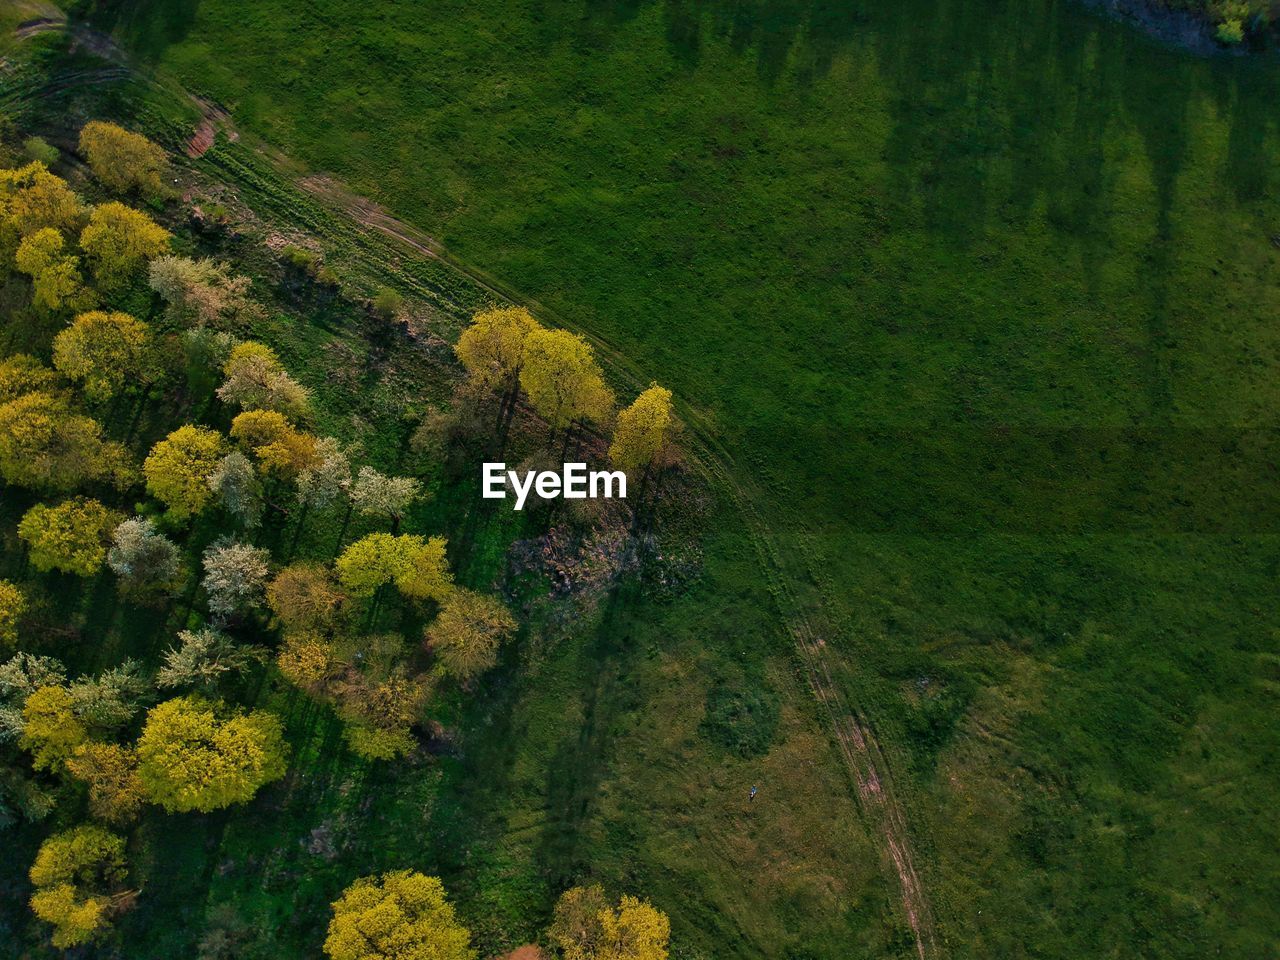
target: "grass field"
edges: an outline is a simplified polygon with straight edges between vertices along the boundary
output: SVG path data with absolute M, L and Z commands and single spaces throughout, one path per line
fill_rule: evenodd
M 818 628 L 837 686 L 869 715 L 890 757 L 945 951 L 953 956 L 1276 956 L 1277 827 L 1263 800 L 1277 789 L 1275 582 L 1280 555 L 1274 473 L 1279 346 L 1278 77 L 1269 61 L 1196 61 L 1059 2 L 844 4 L 377 2 L 355 17 L 342 2 L 124 1 L 97 16 L 156 70 L 230 107 L 234 120 L 313 170 L 334 174 L 440 240 L 461 260 L 599 337 L 677 392 L 728 455 L 757 527 L 721 503 L 696 596 L 661 610 L 621 599 L 594 643 L 561 647 L 513 667 L 509 688 L 468 723 L 477 733 L 464 763 L 395 782 L 335 867 L 265 850 L 272 832 L 232 821 L 220 843 L 248 868 L 222 875 L 195 854 L 189 868 L 210 904 L 230 899 L 261 916 L 333 895 L 344 871 L 409 859 L 440 870 L 474 903 L 477 926 L 529 932 L 562 877 L 585 871 L 643 890 L 670 913 L 680 948 L 713 956 L 913 956 L 893 883 L 796 669 L 748 533 L 762 530 L 794 608 Z M 787 729 L 779 747 L 754 763 L 720 757 L 698 732 L 708 691 L 720 680 L 775 691 Z M 162 902 L 137 920 L 161 956 L 189 936 Z M 361 808 L 349 792 L 298 783 L 327 797 L 282 831 L 296 838 L 318 817 Z M 740 810 L 741 783 L 759 779 L 772 808 Z M 280 940 L 301 951 L 306 930 Z

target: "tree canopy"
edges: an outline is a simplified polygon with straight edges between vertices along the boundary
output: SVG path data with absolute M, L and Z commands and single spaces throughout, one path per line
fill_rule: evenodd
M 523 364 L 520 369 L 520 382 L 535 410 L 555 429 L 561 429 L 578 420 L 588 419 L 600 422 L 607 418 L 613 404 L 613 395 L 605 383 L 590 346 L 584 339 L 567 331 L 540 328 L 529 333 L 524 342 Z
M 126 130 L 114 124 L 95 120 L 85 124 L 80 133 L 79 148 L 97 179 L 110 189 L 123 193 L 135 190 L 153 196 L 163 193 L 167 187 L 163 180 L 169 167 L 164 150 L 143 136 Z
M 117 202 L 109 202 L 93 209 L 89 222 L 80 235 L 80 246 L 86 258 L 90 270 L 98 284 L 106 290 L 119 286 L 148 261 L 168 251 L 171 235 L 145 214 Z
M 126 875 L 124 839 L 98 826 L 84 825 L 51 836 L 42 844 L 28 875 L 36 891 L 31 899 L 31 907 L 36 916 L 54 926 L 52 941 L 55 947 L 65 949 L 88 942 L 106 927 L 112 904 L 112 896 L 122 885 Z
M 517 382 L 524 360 L 526 339 L 530 333 L 541 328 L 528 310 L 522 307 L 508 307 L 482 311 L 476 314 L 471 324 L 463 330 L 455 347 L 455 352 L 473 380 L 487 388 L 512 387 Z
M 222 435 L 211 429 L 184 424 L 154 446 L 143 467 L 148 490 L 164 504 L 175 518 L 184 519 L 201 511 L 212 495 L 209 479 L 226 450 L 226 442 Z
M 496 665 L 498 648 L 515 630 L 516 622 L 504 604 L 494 598 L 470 590 L 454 589 L 443 601 L 437 619 L 426 629 L 426 640 L 438 657 L 445 672 L 464 680 L 475 676 Z
M 618 415 L 609 454 L 612 462 L 625 471 L 642 470 L 663 457 L 675 428 L 671 391 L 654 384 L 639 395 L 632 404 Z
M 29 509 L 18 525 L 18 536 L 29 544 L 31 564 L 40 571 L 58 570 L 90 577 L 100 569 L 106 557 L 112 531 L 123 518 L 119 513 L 106 507 L 97 500 L 77 496 L 53 506 L 38 504 Z
M 323 950 L 331 960 L 472 960 L 476 955 L 470 946 L 470 933 L 458 921 L 440 880 L 408 869 L 356 880 L 335 903 Z
M 193 697 L 181 697 L 162 703 L 150 710 L 138 743 L 139 776 L 148 799 L 171 812 L 201 811 L 207 812 L 250 800 L 261 786 L 284 775 L 286 751 L 279 719 L 265 711 L 230 712 L 220 704 Z
M 95 400 L 107 400 L 122 388 L 150 379 L 147 367 L 149 332 L 147 325 L 122 312 L 90 311 L 77 316 L 71 324 L 53 339 L 53 362 L 56 369 L 69 379 L 82 382 L 86 396 Z

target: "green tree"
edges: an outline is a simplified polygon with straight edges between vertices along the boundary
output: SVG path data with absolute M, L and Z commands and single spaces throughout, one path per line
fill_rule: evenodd
M 69 379 L 82 382 L 86 396 L 94 400 L 108 400 L 124 387 L 149 380 L 148 362 L 149 332 L 147 325 L 122 312 L 89 311 L 80 315 L 53 339 L 53 362 L 56 369 Z
M 154 446 L 143 467 L 148 490 L 167 506 L 173 517 L 182 520 L 199 513 L 212 495 L 209 480 L 226 451 L 226 441 L 217 431 L 191 425 L 183 425 Z
M 426 640 L 439 658 L 443 670 L 450 675 L 467 680 L 493 667 L 497 661 L 497 652 L 502 642 L 514 634 L 516 622 L 504 604 L 495 598 L 464 589 L 456 589 L 443 599 L 439 615 L 426 631 Z
M 22 710 L 23 727 L 18 746 L 32 753 L 35 769 L 54 769 L 61 765 L 88 736 L 88 731 L 74 713 L 72 696 L 66 688 L 54 685 L 40 686 L 27 697 Z
M 653 383 L 649 388 L 642 392 L 630 406 L 619 414 L 609 453 L 614 464 L 627 472 L 647 470 L 653 464 L 662 464 L 677 425 L 672 406 L 672 395 L 670 391 Z
M 53 506 L 39 504 L 29 509 L 18 524 L 18 535 L 30 546 L 30 561 L 37 570 L 46 571 L 54 569 L 89 577 L 100 569 L 105 559 L 112 532 L 121 519 L 121 515 L 93 499 L 76 497 Z
M 459 923 L 439 879 L 407 870 L 356 880 L 333 905 L 334 915 L 329 925 L 323 949 L 331 960 L 472 960 L 476 953 L 470 948 L 470 932 Z
M 407 508 L 423 496 L 421 485 L 415 478 L 383 475 L 371 467 L 366 466 L 361 468 L 350 492 L 352 501 L 357 511 L 364 515 L 386 517 L 398 524 Z
M 89 223 L 80 234 L 80 246 L 87 260 L 90 271 L 100 286 L 106 289 L 117 287 L 125 282 L 148 261 L 161 255 L 169 249 L 171 235 L 151 220 L 147 215 L 116 202 L 110 202 L 97 207 L 91 213 Z
M 28 875 L 36 891 L 31 899 L 31 907 L 36 916 L 54 926 L 52 941 L 55 947 L 65 949 L 88 942 L 105 929 L 112 913 L 128 899 L 120 895 L 126 875 L 124 839 L 98 826 L 84 825 L 53 835 L 43 843 Z
M 14 646 L 18 636 L 18 625 L 28 608 L 26 597 L 22 590 L 8 580 L 0 580 L 0 648 Z
M 557 431 L 572 423 L 588 419 L 600 422 L 606 420 L 613 405 L 613 395 L 605 383 L 590 346 L 583 338 L 563 330 L 538 329 L 530 333 L 525 340 L 523 364 L 520 369 L 520 382 L 535 410 Z
M 284 776 L 286 751 L 280 722 L 274 715 L 261 711 L 228 714 L 221 705 L 195 697 L 181 697 L 162 703 L 151 710 L 138 743 L 139 775 L 147 798 L 171 812 L 210 811 L 249 801 L 263 785 Z
M 186 686 L 210 687 L 228 673 L 239 673 L 260 658 L 259 651 L 252 647 L 234 642 L 231 638 L 215 629 L 206 627 L 195 631 L 181 631 L 178 636 L 180 643 L 178 647 L 171 647 L 164 655 L 164 664 L 156 674 L 156 685 L 162 688 L 172 688 Z
M 264 501 L 262 487 L 251 460 L 239 451 L 233 451 L 224 456 L 208 479 L 210 488 L 220 499 L 224 509 L 238 520 L 245 528 L 255 527 L 260 522 Z
M 150 696 L 152 688 L 139 662 L 127 660 L 94 676 L 81 677 L 69 685 L 68 690 L 72 700 L 72 708 L 77 718 L 90 729 L 91 734 L 100 735 L 110 734 L 130 723 Z
M 100 121 L 91 121 L 82 128 L 79 139 L 79 148 L 95 176 L 109 189 L 122 193 L 136 190 L 149 196 L 157 196 L 166 192 L 165 178 L 168 172 L 168 163 L 164 150 L 140 134 L 133 133 L 111 123 Z

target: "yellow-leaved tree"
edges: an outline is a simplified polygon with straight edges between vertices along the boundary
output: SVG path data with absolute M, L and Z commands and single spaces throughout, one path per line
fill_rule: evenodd
M 67 307 L 77 309 L 87 308 L 93 301 L 92 291 L 85 287 L 79 268 L 79 258 L 65 252 L 65 240 L 62 232 L 48 226 L 28 235 L 18 245 L 15 257 L 17 269 L 33 279 L 33 304 L 54 311 Z
M 529 334 L 542 328 L 524 307 L 507 307 L 479 311 L 460 336 L 455 348 L 457 356 L 467 370 L 472 381 L 486 390 L 501 392 L 498 419 L 500 425 L 514 413 L 520 387 L 520 375 L 525 356 L 525 343 Z
M 45 228 L 72 234 L 83 224 L 84 207 L 65 181 L 49 172 L 43 163 L 35 162 L 18 169 L 0 171 L 0 259 L 8 265 L 22 239 Z
M 328 928 L 324 949 L 330 960 L 472 960 L 476 955 L 470 946 L 470 933 L 457 919 L 440 880 L 414 871 L 402 870 L 356 880 L 333 905 L 334 914 Z
M 280 477 L 292 478 L 320 464 L 321 456 L 317 438 L 311 434 L 295 428 L 283 414 L 275 410 L 246 410 L 233 419 L 230 432 L 232 437 L 244 445 L 257 457 L 265 471 Z
M 443 600 L 454 587 L 446 556 L 447 541 L 439 536 L 426 539 L 416 535 L 393 535 L 385 533 L 372 533 L 349 545 L 335 562 L 341 585 L 355 596 L 371 596 L 384 584 L 394 582 L 402 593 L 410 598 Z
M 148 714 L 137 748 L 139 780 L 147 798 L 170 812 L 211 811 L 250 800 L 263 785 L 284 776 L 287 751 L 279 719 L 266 711 L 236 712 L 219 703 L 195 697 L 180 697 L 157 705 Z
M 36 891 L 29 902 L 37 917 L 53 925 L 52 943 L 56 948 L 65 949 L 89 942 L 106 929 L 111 916 L 127 904 L 131 897 L 122 890 L 126 875 L 124 839 L 98 826 L 84 825 L 51 836 L 43 843 L 28 875 Z
M 80 245 L 92 274 L 101 287 L 109 289 L 123 284 L 148 261 L 168 252 L 171 235 L 145 214 L 117 202 L 109 202 L 93 209 L 88 224 L 80 234 Z
M 548 936 L 559 948 L 564 960 L 667 960 L 670 929 L 668 917 L 648 902 L 625 894 L 615 909 L 609 905 L 600 885 L 571 888 L 563 893 L 557 903 Z
M 0 648 L 14 646 L 18 636 L 18 624 L 28 608 L 26 597 L 21 589 L 9 581 L 0 579 Z
M 147 382 L 150 378 L 148 367 L 149 333 L 147 325 L 122 312 L 90 311 L 77 316 L 71 324 L 53 339 L 53 362 L 56 369 L 69 379 L 82 382 L 86 396 L 93 400 L 108 400 L 124 387 Z
M 136 816 L 144 800 L 144 793 L 138 773 L 138 756 L 133 748 L 115 744 L 90 741 L 79 745 L 65 762 L 67 772 L 88 786 L 90 810 L 95 817 L 117 824 L 127 823 Z
M 115 124 L 101 121 L 90 121 L 82 128 L 79 139 L 79 147 L 95 176 L 107 187 L 118 192 L 139 191 L 151 197 L 164 193 L 167 186 L 164 181 L 168 168 L 167 158 L 163 149 L 143 136 L 126 130 Z
M 440 613 L 427 629 L 425 635 L 427 642 L 435 652 L 445 673 L 466 681 L 496 665 L 498 648 L 515 630 L 516 622 L 504 604 L 496 598 L 465 589 L 455 589 L 443 600 Z
M 63 491 L 72 489 L 86 481 L 114 477 L 118 485 L 124 486 L 133 481 L 135 471 L 127 451 L 119 444 L 102 440 L 100 424 L 72 410 L 65 396 L 47 389 L 26 389 L 32 385 L 31 377 L 25 375 L 13 378 L 0 377 L 0 389 L 18 393 L 10 398 L 0 397 L 0 476 L 13 485 Z
M 178 519 L 185 519 L 200 512 L 212 497 L 212 490 L 208 481 L 228 447 L 221 434 L 203 427 L 183 425 L 154 446 L 143 467 L 148 490 L 167 506 L 171 515 Z
M 83 576 L 93 576 L 105 561 L 115 527 L 124 519 L 123 515 L 90 498 L 76 497 L 53 506 L 38 504 L 29 509 L 18 524 L 18 536 L 30 546 L 29 560 L 40 571 L 58 570 Z
M 608 418 L 613 406 L 613 395 L 605 383 L 590 346 L 584 339 L 567 331 L 540 329 L 530 332 L 524 341 L 524 355 L 519 377 L 533 407 L 557 431 L 575 422 L 586 420 L 602 422 Z
M 648 471 L 651 466 L 661 467 L 665 460 L 669 446 L 677 429 L 677 422 L 673 411 L 671 391 L 652 383 L 649 388 L 642 392 L 631 405 L 619 413 L 609 452 L 613 463 L 628 473 Z
M 88 738 L 88 731 L 76 716 L 73 709 L 74 701 L 69 691 L 62 686 L 46 685 L 36 689 L 27 697 L 22 710 L 22 731 L 18 744 L 33 754 L 33 764 L 36 769 L 56 769 Z

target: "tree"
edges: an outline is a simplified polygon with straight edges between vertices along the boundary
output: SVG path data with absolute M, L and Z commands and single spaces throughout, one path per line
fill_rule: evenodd
M 662 462 L 676 425 L 671 400 L 671 391 L 653 384 L 638 396 L 632 405 L 619 414 L 609 453 L 613 463 L 625 471 L 645 470 L 652 464 Z
M 109 743 L 87 742 L 79 746 L 65 764 L 67 772 L 88 786 L 90 811 L 97 818 L 120 825 L 130 822 L 137 816 L 144 799 L 142 784 L 138 776 L 138 758 L 134 748 Z
M 524 307 L 495 308 L 477 313 L 472 322 L 460 335 L 454 350 L 476 385 L 488 391 L 502 390 L 499 415 L 501 421 L 514 411 L 520 385 L 520 376 L 526 353 L 526 342 L 530 333 L 543 329 Z
M 249 278 L 231 275 L 227 266 L 208 259 L 196 260 L 174 256 L 160 256 L 149 264 L 149 286 L 167 302 L 169 315 L 180 323 L 197 327 L 219 326 L 236 322 L 243 315 L 254 307 L 247 295 L 250 284 Z
M 169 648 L 164 655 L 165 663 L 157 673 L 156 682 L 161 689 L 193 685 L 210 686 L 228 672 L 240 672 L 260 658 L 258 651 L 251 647 L 238 644 L 219 631 L 207 627 L 196 631 L 183 631 L 179 633 L 180 646 Z
M 100 121 L 90 121 L 80 130 L 79 151 L 84 155 L 94 175 L 111 190 L 122 193 L 135 190 L 150 196 L 157 196 L 165 192 L 168 163 L 164 150 L 143 136 L 126 130 L 114 124 Z
M 28 607 L 26 597 L 22 590 L 8 580 L 0 580 L 0 648 L 11 647 L 16 643 L 18 634 L 17 627 Z
M 290 418 L 297 418 L 306 414 L 310 404 L 308 391 L 290 377 L 271 348 L 254 341 L 243 341 L 232 349 L 223 369 L 226 379 L 216 393 L 222 401 L 248 410 L 274 410 Z
M 239 451 L 232 451 L 221 460 L 208 480 L 211 490 L 219 497 L 225 509 L 247 528 L 256 526 L 261 518 L 263 507 L 262 486 L 251 461 Z
M 19 652 L 0 666 L 0 743 L 19 740 L 24 730 L 25 724 L 23 710 L 26 702 L 33 692 L 45 686 L 61 687 L 66 681 L 65 667 L 54 658 Z
M 250 800 L 261 786 L 284 776 L 286 751 L 280 722 L 274 715 L 261 711 L 230 713 L 221 704 L 190 696 L 163 702 L 150 711 L 138 744 L 139 776 L 147 798 L 170 812 L 211 811 Z
M 589 344 L 582 338 L 566 331 L 539 329 L 530 333 L 525 340 L 524 361 L 520 371 L 520 381 L 536 411 L 545 418 L 554 430 L 560 430 L 576 420 L 591 419 L 599 422 L 607 418 L 613 403 L 612 393 L 606 385 Z
M 108 734 L 130 723 L 151 693 L 151 685 L 144 676 L 141 664 L 133 660 L 126 661 L 93 677 L 80 677 L 68 687 L 75 716 L 95 734 Z
M 53 361 L 55 368 L 65 376 L 83 383 L 86 396 L 94 400 L 108 400 L 124 386 L 145 382 L 149 379 L 147 367 L 149 333 L 147 325 L 124 313 L 116 312 L 91 311 L 77 316 L 71 325 L 56 335 L 53 344 Z
M 111 912 L 125 900 L 119 894 L 126 876 L 124 839 L 98 826 L 84 825 L 51 836 L 43 843 L 29 872 L 29 878 L 35 889 L 30 904 L 36 916 L 54 926 L 52 941 L 55 947 L 65 949 L 88 942 L 105 929 Z
M 118 577 L 122 592 L 135 596 L 146 596 L 154 592 L 165 592 L 176 588 L 182 577 L 181 553 L 177 545 L 157 530 L 152 520 L 140 516 L 122 521 L 112 533 L 112 544 L 107 553 L 107 564 Z
M 342 714 L 345 721 L 344 734 L 353 752 L 367 760 L 388 760 L 412 751 L 414 743 L 410 728 L 428 694 L 427 684 L 419 678 L 412 678 L 396 673 L 380 682 L 372 683 L 363 681 L 349 684 L 341 690 Z
M 93 499 L 77 497 L 53 506 L 39 504 L 29 509 L 18 525 L 18 536 L 29 544 L 31 564 L 38 570 L 47 571 L 55 569 L 84 576 L 91 576 L 99 570 L 105 560 L 112 531 L 122 518 L 119 514 Z
M 57 376 L 51 370 L 34 357 L 23 354 L 15 354 L 0 362 L 0 404 L 5 404 L 34 392 L 48 392 L 52 387 Z
M 449 568 L 446 553 L 447 540 L 441 537 L 432 537 L 425 540 L 421 537 L 412 535 L 402 535 L 399 539 L 405 568 L 396 578 L 397 587 L 404 595 L 413 599 L 443 601 L 454 588 L 452 574 Z
M 49 685 L 40 687 L 28 696 L 22 709 L 23 726 L 18 746 L 33 753 L 33 766 L 37 769 L 55 769 L 88 737 L 88 731 L 74 714 L 71 694 L 62 686 Z
M 323 510 L 339 499 L 352 485 L 350 461 L 336 439 L 321 436 L 315 443 L 313 464 L 299 471 L 296 478 L 297 497 L 301 505 L 312 509 Z
M 80 246 L 88 262 L 89 268 L 99 285 L 105 288 L 117 287 L 123 283 L 147 261 L 159 256 L 168 250 L 171 234 L 153 222 L 147 215 L 116 202 L 110 202 L 95 208 L 90 216 L 90 222 L 80 234 Z
M 268 410 L 250 410 L 237 415 L 232 422 L 231 436 L 252 450 L 267 472 L 286 477 L 296 477 L 307 470 L 312 470 L 320 464 L 319 446 L 315 437 L 294 428 L 280 412 Z
M 43 163 L 35 162 L 15 170 L 0 170 L 0 256 L 6 261 L 13 257 L 20 240 L 44 228 L 51 228 L 66 233 L 73 233 L 83 222 L 84 208 L 77 196 L 62 179 L 50 173 Z
M 516 622 L 505 606 L 499 600 L 469 590 L 455 589 L 442 601 L 440 613 L 426 631 L 426 640 L 438 656 L 445 672 L 460 679 L 467 680 L 493 667 L 497 661 L 497 651 L 502 642 L 510 637 L 516 628 Z
M 143 467 L 148 490 L 167 506 L 171 515 L 181 520 L 201 512 L 212 493 L 208 480 L 226 451 L 225 439 L 215 431 L 191 425 L 183 425 L 154 446 Z
M 552 923 L 547 931 L 548 937 L 559 949 L 564 960 L 595 960 L 603 938 L 603 932 L 600 915 L 611 910 L 601 886 L 597 885 L 573 887 L 563 892 L 555 905 Z
M 294 564 L 281 570 L 268 586 L 266 593 L 268 605 L 286 631 L 326 631 L 334 625 L 345 597 L 339 589 L 331 572 L 319 564 L 302 562 Z
M 472 960 L 476 954 L 470 947 L 470 933 L 458 921 L 440 880 L 408 869 L 359 879 L 349 886 L 333 907 L 334 915 L 329 925 L 323 949 L 331 960 Z
M 415 599 L 443 599 L 452 587 L 452 576 L 449 572 L 445 553 L 446 541 L 438 536 L 427 540 L 415 535 L 394 536 L 375 532 L 348 546 L 336 562 L 339 580 L 355 596 L 370 596 L 384 584 L 394 582 L 405 595 Z
M 408 477 L 391 477 L 383 475 L 371 467 L 366 466 L 361 468 L 351 492 L 352 502 L 361 514 L 388 517 L 398 524 L 404 512 L 411 504 L 422 496 L 421 484 L 415 479 Z
M 336 656 L 332 644 L 313 633 L 286 634 L 284 642 L 277 654 L 276 663 L 282 675 L 291 683 L 309 692 L 318 693 L 334 675 L 341 665 Z
M 18 245 L 15 258 L 18 269 L 33 279 L 33 304 L 54 311 L 64 307 L 79 308 L 87 307 L 93 299 L 92 292 L 86 288 L 79 267 L 79 259 L 64 252 L 65 242 L 63 233 L 51 227 L 46 227 L 27 236 Z
M 219 616 L 228 616 L 242 609 L 259 605 L 269 569 L 270 554 L 267 550 L 246 544 L 222 540 L 214 543 L 204 553 L 203 560 L 205 575 L 202 584 L 207 592 L 210 611 Z
M 666 960 L 668 955 L 669 919 L 649 903 L 628 895 L 622 897 L 616 910 L 608 905 L 601 888 L 594 886 L 568 889 L 559 899 L 548 935 L 559 947 L 565 960 Z
M 0 476 L 10 484 L 57 491 L 68 491 L 85 482 L 114 476 L 118 485 L 128 485 L 134 474 L 127 452 L 118 444 L 101 440 L 101 426 L 92 419 L 73 412 L 64 397 L 44 391 L 33 391 L 0 405 Z

